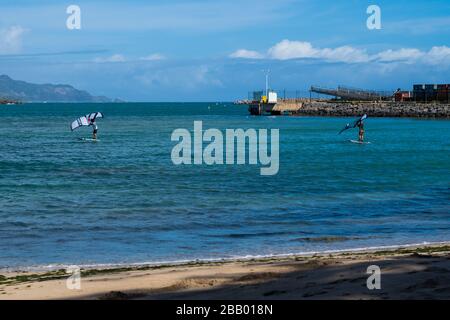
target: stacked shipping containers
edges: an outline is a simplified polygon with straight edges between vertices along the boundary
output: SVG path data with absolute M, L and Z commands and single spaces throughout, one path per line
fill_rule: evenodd
M 437 85 L 430 84 L 426 84 L 425 87 L 426 102 L 427 101 L 436 101 L 437 97 Z
M 449 96 L 450 84 L 417 84 L 413 86 L 413 100 L 416 101 L 423 102 L 438 101 L 445 102 L 449 102 Z
M 417 84 L 413 86 L 413 97 L 414 101 L 425 101 L 425 85 L 419 85 Z
M 449 89 L 450 91 L 450 85 L 448 84 L 442 84 L 437 86 L 437 100 L 440 101 L 445 101 L 450 102 L 450 94 Z

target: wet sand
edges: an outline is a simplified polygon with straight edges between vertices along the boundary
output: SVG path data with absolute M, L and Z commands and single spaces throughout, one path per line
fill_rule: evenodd
M 450 299 L 450 244 L 433 245 L 386 250 L 359 252 L 349 252 L 308 256 L 296 256 L 235 261 L 202 263 L 196 262 L 180 265 L 150 266 L 141 266 L 122 268 L 82 270 L 81 290 L 69 290 L 66 285 L 68 275 L 63 270 L 43 273 L 15 272 L 2 272 L 0 278 L 0 300 L 5 299 Z M 368 290 L 367 285 L 368 274 L 366 269 L 371 265 L 378 265 L 381 270 L 381 289 Z

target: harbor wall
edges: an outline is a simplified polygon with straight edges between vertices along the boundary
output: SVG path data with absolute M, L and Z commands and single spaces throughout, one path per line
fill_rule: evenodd
M 401 102 L 353 102 L 343 103 L 333 102 L 313 101 L 311 102 L 304 102 L 296 112 L 292 113 L 293 115 L 324 116 L 358 116 L 364 114 L 366 114 L 371 117 L 407 117 L 430 118 L 450 118 L 450 104 L 441 104 Z

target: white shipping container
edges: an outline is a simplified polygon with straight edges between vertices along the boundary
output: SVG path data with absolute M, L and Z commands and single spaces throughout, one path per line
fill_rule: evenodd
M 268 95 L 268 102 L 271 103 L 277 103 L 277 93 L 275 92 L 269 92 Z

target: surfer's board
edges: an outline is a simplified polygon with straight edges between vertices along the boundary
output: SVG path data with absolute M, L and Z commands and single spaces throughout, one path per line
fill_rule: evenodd
M 99 139 L 85 138 L 77 138 L 81 141 L 90 142 L 96 142 L 100 141 Z
M 370 144 L 370 142 L 361 141 L 363 142 L 356 140 L 349 140 L 349 142 L 359 144 Z

